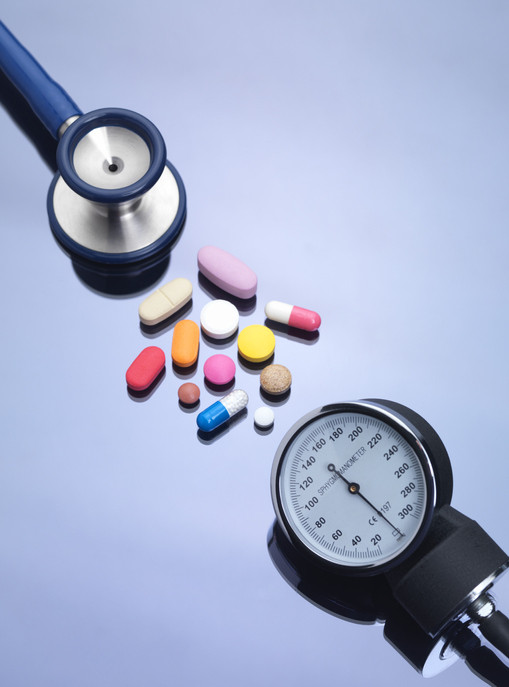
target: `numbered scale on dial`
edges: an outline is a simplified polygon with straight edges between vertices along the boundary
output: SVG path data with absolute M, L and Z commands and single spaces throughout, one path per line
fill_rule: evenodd
M 358 401 L 326 406 L 307 415 L 293 427 L 283 440 L 276 455 L 272 472 L 272 495 L 277 517 L 285 532 L 295 545 L 304 549 L 325 564 L 336 566 L 352 574 L 378 574 L 400 562 L 416 548 L 427 532 L 437 501 L 437 474 L 442 466 L 437 464 L 422 435 L 408 420 L 382 401 Z

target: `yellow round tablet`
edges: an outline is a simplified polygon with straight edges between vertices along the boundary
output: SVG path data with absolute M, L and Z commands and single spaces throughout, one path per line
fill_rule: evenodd
M 238 346 L 239 352 L 247 361 L 256 363 L 265 361 L 271 357 L 275 348 L 275 337 L 272 331 L 264 325 L 255 325 L 246 326 L 240 333 L 238 337 Z

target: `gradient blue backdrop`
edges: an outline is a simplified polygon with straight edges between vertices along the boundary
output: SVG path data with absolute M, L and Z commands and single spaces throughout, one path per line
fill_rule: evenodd
M 0 683 L 6 687 L 107 687 L 331 685 L 420 685 L 423 679 L 383 640 L 381 628 L 348 624 L 317 609 L 297 595 L 276 572 L 266 550 L 266 535 L 274 517 L 268 484 L 272 459 L 283 434 L 301 415 L 327 402 L 381 396 L 412 406 L 435 426 L 452 456 L 455 480 L 453 505 L 479 521 L 501 546 L 509 550 L 507 503 L 508 269 L 507 214 L 509 8 L 503 1 L 390 2 L 178 1 L 62 3 L 4 2 L 2 19 L 85 111 L 107 106 L 127 107 L 145 114 L 159 127 L 188 191 L 188 221 L 163 280 L 186 275 L 195 287 L 190 317 L 196 319 L 210 295 L 197 283 L 196 253 L 209 242 L 230 250 L 259 273 L 257 308 L 242 315 L 241 325 L 263 322 L 263 303 L 273 298 L 320 310 L 323 320 L 319 338 L 312 346 L 278 334 L 275 360 L 291 368 L 295 380 L 289 400 L 277 406 L 274 430 L 264 437 L 253 430 L 253 411 L 261 402 L 257 375 L 238 366 L 237 385 L 251 396 L 248 414 L 212 444 L 198 441 L 194 416 L 179 409 L 176 392 L 181 380 L 168 364 L 165 377 L 150 399 L 137 403 L 126 393 L 124 371 L 144 345 L 160 345 L 170 357 L 171 327 L 150 338 L 140 330 L 136 309 L 145 293 L 123 298 L 106 297 L 84 286 L 51 236 L 44 205 L 52 172 L 4 110 L 0 109 L 2 356 L 0 463 Z M 480 684 L 459 662 L 432 682 L 436 687 Z M 202 386 L 202 409 L 218 397 L 203 387 L 202 363 L 215 349 L 202 340 L 199 368 L 191 379 Z M 509 613 L 509 581 L 503 578 L 494 591 L 501 607 Z

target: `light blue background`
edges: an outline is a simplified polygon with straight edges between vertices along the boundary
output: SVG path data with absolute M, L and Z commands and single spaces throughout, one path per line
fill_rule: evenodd
M 192 319 L 210 298 L 197 282 L 196 252 L 203 244 L 217 244 L 247 262 L 260 277 L 256 310 L 242 316 L 241 325 L 264 322 L 264 302 L 277 299 L 316 309 L 324 317 L 319 339 L 313 346 L 277 334 L 276 361 L 291 368 L 295 382 L 288 402 L 276 407 L 275 429 L 264 437 L 253 430 L 253 412 L 260 403 L 258 376 L 238 366 L 237 383 L 251 398 L 247 416 L 209 445 L 197 440 L 194 415 L 181 412 L 175 393 L 181 381 L 168 364 L 165 379 L 146 402 L 134 402 L 125 391 L 124 371 L 144 345 L 159 344 L 170 358 L 171 328 L 151 338 L 140 331 L 136 308 L 144 295 L 109 299 L 85 287 L 51 236 L 44 205 L 51 174 L 30 142 L 1 109 L 2 367 L 0 463 L 0 683 L 8 687 L 112 687 L 311 685 L 419 685 L 423 679 L 383 640 L 381 629 L 344 623 L 305 602 L 280 577 L 268 557 L 265 537 L 274 517 L 268 484 L 272 459 L 283 433 L 303 414 L 327 402 L 382 396 L 411 406 L 437 428 L 451 455 L 455 479 L 454 506 L 478 521 L 503 548 L 509 549 L 507 506 L 508 265 L 507 214 L 509 8 L 505 2 L 232 2 L 4 2 L 2 19 L 85 111 L 107 106 L 127 107 L 143 113 L 159 127 L 188 191 L 188 220 L 163 280 L 186 275 L 194 284 Z M 436 687 L 481 683 L 459 662 L 432 682 Z M 215 349 L 202 340 L 199 368 L 192 379 L 202 387 L 201 409 L 218 398 L 203 386 L 201 365 Z M 509 577 L 494 588 L 500 607 L 509 613 Z

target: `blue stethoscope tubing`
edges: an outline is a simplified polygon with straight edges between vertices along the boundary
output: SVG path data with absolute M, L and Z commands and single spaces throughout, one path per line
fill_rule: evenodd
M 166 147 L 160 132 L 148 119 L 137 113 L 119 108 L 105 108 L 84 114 L 63 88 L 53 80 L 0 20 L 0 67 L 10 82 L 23 97 L 40 121 L 57 141 L 57 172 L 50 187 L 47 206 L 51 228 L 57 240 L 72 259 L 87 266 L 120 268 L 157 263 L 167 256 L 185 221 L 186 209 L 186 194 L 182 180 L 176 169 L 166 158 Z M 115 216 L 115 210 L 142 199 L 160 180 L 164 173 L 172 177 L 171 183 L 176 197 L 169 216 L 163 220 L 164 228 L 159 227 L 147 246 L 143 240 L 135 242 L 135 249 L 118 250 L 118 245 L 110 250 L 102 245 L 99 249 L 78 240 L 64 228 L 55 208 L 55 188 L 63 182 L 70 190 L 71 201 L 75 192 L 77 206 L 86 202 L 105 208 L 109 215 Z M 139 178 L 120 188 L 103 188 L 89 183 L 77 172 L 73 162 L 74 153 L 80 142 L 93 130 L 102 127 L 118 127 L 138 135 L 145 144 L 151 159 L 148 168 Z M 106 228 L 114 233 L 116 225 Z M 146 220 L 147 210 L 141 218 Z M 140 220 L 140 232 L 144 231 Z M 161 224 L 161 217 L 156 220 Z
M 14 36 L 0 20 L 0 64 L 3 71 L 15 87 L 23 96 L 39 119 L 53 136 L 55 139 L 59 139 L 58 132 L 63 122 L 74 116 L 79 116 L 83 114 L 81 110 L 60 85 L 55 82 L 35 59 Z

